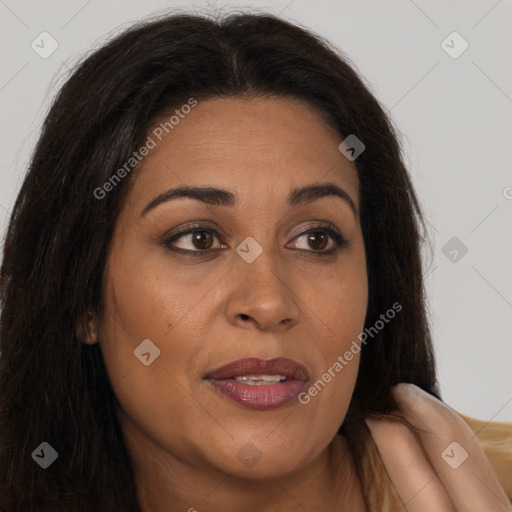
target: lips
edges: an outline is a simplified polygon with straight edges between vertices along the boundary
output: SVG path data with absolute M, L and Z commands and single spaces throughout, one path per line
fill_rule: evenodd
M 286 358 L 277 358 L 266 360 L 255 358 L 245 358 L 230 363 L 214 370 L 204 377 L 213 387 L 217 391 L 227 398 L 245 407 L 258 410 L 267 410 L 283 406 L 293 401 L 304 388 L 309 378 L 308 370 L 301 364 Z
M 307 381 L 309 378 L 308 372 L 304 366 L 289 359 L 283 358 L 277 358 L 266 360 L 255 358 L 245 358 L 227 364 L 209 373 L 205 378 L 210 379 L 227 379 L 239 376 L 250 375 L 281 375 L 289 379 L 293 379 Z

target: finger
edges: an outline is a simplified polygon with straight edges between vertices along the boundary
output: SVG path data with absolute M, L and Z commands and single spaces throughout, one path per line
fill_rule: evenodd
M 444 488 L 423 451 L 419 441 L 409 427 L 399 421 L 387 419 L 375 420 L 366 419 L 366 422 L 376 443 L 379 452 L 388 473 L 405 507 L 408 512 L 456 512 Z
M 485 454 L 472 430 L 456 412 L 443 403 L 412 384 L 400 384 L 391 389 L 399 407 L 399 415 L 414 427 L 429 460 L 455 506 L 457 512 L 477 512 L 488 510 L 503 512 L 512 510 L 512 506 L 496 477 Z

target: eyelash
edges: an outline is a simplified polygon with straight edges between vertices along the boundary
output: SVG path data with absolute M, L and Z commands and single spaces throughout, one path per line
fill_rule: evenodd
M 220 241 L 218 234 L 215 230 L 205 225 L 187 225 L 184 230 L 172 235 L 170 238 L 166 238 L 162 243 L 164 247 L 175 252 L 186 254 L 195 257 L 201 257 L 213 252 L 215 249 L 203 250 L 193 250 L 174 248 L 171 247 L 171 243 L 189 234 L 197 232 L 206 232 L 215 237 Z M 327 251 L 319 251 L 300 249 L 298 250 L 302 252 L 308 252 L 318 256 L 327 256 L 332 255 L 337 251 L 347 246 L 349 242 L 328 224 L 313 227 L 297 235 L 293 240 L 309 233 L 322 231 L 328 234 L 335 243 L 335 247 Z

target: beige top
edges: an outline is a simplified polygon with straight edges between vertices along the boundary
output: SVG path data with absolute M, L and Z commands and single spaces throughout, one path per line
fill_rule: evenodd
M 400 384 L 392 389 L 400 410 L 377 420 L 365 420 L 372 435 L 365 444 L 363 457 L 360 463 L 362 470 L 362 480 L 370 512 L 512 512 L 512 424 L 480 421 L 460 414 L 412 384 Z

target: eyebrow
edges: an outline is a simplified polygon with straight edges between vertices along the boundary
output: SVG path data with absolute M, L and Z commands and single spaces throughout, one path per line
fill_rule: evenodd
M 162 193 L 149 202 L 142 212 L 141 217 L 161 204 L 179 198 L 191 198 L 212 205 L 217 206 L 234 207 L 238 205 L 238 201 L 236 195 L 227 190 L 209 186 L 181 186 L 176 188 L 170 189 Z M 348 193 L 333 183 L 326 182 L 319 184 L 309 185 L 293 189 L 287 199 L 286 204 L 289 209 L 310 203 L 321 198 L 329 196 L 337 196 L 349 206 L 357 219 L 358 213 L 356 205 Z

